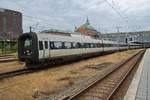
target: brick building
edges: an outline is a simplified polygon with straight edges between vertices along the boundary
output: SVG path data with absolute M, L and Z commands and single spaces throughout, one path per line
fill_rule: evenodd
M 22 27 L 22 13 L 21 13 L 17 11 L 16 11 L 5 9 L 0 8 L 0 39 L 8 39 L 10 40 L 15 39 L 23 32 Z

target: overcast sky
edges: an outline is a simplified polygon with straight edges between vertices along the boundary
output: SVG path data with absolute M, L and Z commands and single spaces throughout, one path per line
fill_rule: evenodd
M 5 8 L 19 11 L 23 13 L 23 28 L 24 32 L 28 31 L 29 30 L 29 26 L 31 26 L 35 27 L 35 31 L 52 28 L 56 29 L 67 30 L 73 31 L 75 26 L 79 26 L 83 24 L 88 16 L 91 24 L 98 30 L 104 32 L 114 32 L 117 30 L 116 27 L 121 27 L 119 31 L 133 31 L 150 30 L 150 0 L 0 0 L 1 1 L 0 6 L 0 8 Z

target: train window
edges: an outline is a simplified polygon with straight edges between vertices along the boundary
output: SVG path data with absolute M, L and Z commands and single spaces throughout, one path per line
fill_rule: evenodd
M 79 42 L 77 43 L 76 44 L 76 48 L 81 48 L 81 44 Z
M 41 41 L 39 41 L 39 50 L 43 50 L 43 42 Z
M 62 42 L 62 46 L 61 49 L 66 49 L 65 44 L 65 42 Z
M 96 48 L 100 47 L 99 46 L 98 42 L 97 44 L 96 42 Z
M 91 48 L 94 48 L 94 44 L 92 42 L 90 45 Z
M 54 42 L 49 41 L 49 49 L 54 49 Z
M 91 48 L 91 46 L 89 42 L 88 44 L 88 48 Z
M 30 48 L 32 43 L 32 40 L 26 39 L 24 45 L 25 48 Z
M 85 47 L 84 43 L 80 43 L 81 45 L 80 49 L 81 48 L 85 48 Z
M 88 48 L 91 48 L 91 46 L 89 42 L 88 44 Z
M 89 43 L 87 43 L 89 49 L 90 47 L 91 49 L 91 44 Z
M 71 48 L 76 48 L 76 43 L 71 43 Z
M 111 47 L 111 44 L 107 44 L 107 47 Z
M 89 42 L 88 44 L 89 48 L 91 48 L 91 44 Z
M 113 47 L 113 44 L 109 44 L 109 47 Z
M 45 49 L 48 49 L 48 42 L 46 41 L 44 41 L 45 47 Z
M 24 54 L 27 55 L 31 55 L 32 45 L 32 40 L 30 38 L 26 38 L 24 41 L 24 42 L 23 46 L 24 45 L 23 51 L 24 49 Z
M 86 48 L 85 43 L 81 43 L 81 47 L 84 48 Z
M 104 47 L 108 47 L 108 45 L 106 44 L 104 44 Z
M 109 44 L 109 47 L 113 47 L 113 44 Z
M 91 48 L 96 48 L 96 44 L 95 43 L 91 43 Z
M 63 48 L 63 43 L 61 42 L 54 42 L 54 46 L 56 49 L 60 49 Z
M 97 48 L 97 43 L 96 44 L 95 42 L 94 47 Z
M 92 48 L 95 48 L 95 44 L 93 42 L 92 44 Z
M 82 48 L 82 43 L 77 43 L 79 48 Z
M 107 47 L 111 47 L 111 44 L 107 44 Z
M 51 49 L 55 49 L 54 44 L 54 42 L 49 41 L 49 48 Z
M 98 47 L 101 47 L 101 45 L 102 44 L 98 43 Z
M 89 48 L 89 47 L 88 43 L 84 43 L 84 48 Z
M 64 43 L 65 48 L 71 48 L 71 43 L 67 42 Z

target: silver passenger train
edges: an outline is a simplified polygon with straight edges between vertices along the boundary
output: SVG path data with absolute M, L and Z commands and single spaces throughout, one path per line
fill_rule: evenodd
M 69 60 L 72 58 L 78 58 L 89 57 L 95 55 L 99 55 L 105 52 L 113 52 L 119 50 L 124 50 L 134 48 L 138 48 L 141 46 L 137 44 L 133 44 L 119 43 L 110 41 L 95 39 L 89 37 L 83 36 L 78 36 L 71 34 L 73 35 L 67 36 L 57 35 L 45 33 L 39 33 L 39 34 L 31 32 L 32 33 L 25 33 L 20 36 L 18 40 L 18 57 L 20 61 L 25 61 L 27 65 L 30 64 L 45 63 L 58 61 Z

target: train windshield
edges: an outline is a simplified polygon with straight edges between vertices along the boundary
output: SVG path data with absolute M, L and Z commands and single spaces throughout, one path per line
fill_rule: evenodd
M 31 48 L 31 43 L 33 42 L 29 39 L 27 39 L 26 38 L 24 47 L 27 48 Z
M 24 54 L 29 55 L 31 55 L 32 51 L 31 52 L 32 44 L 32 40 L 27 38 L 24 42 Z

